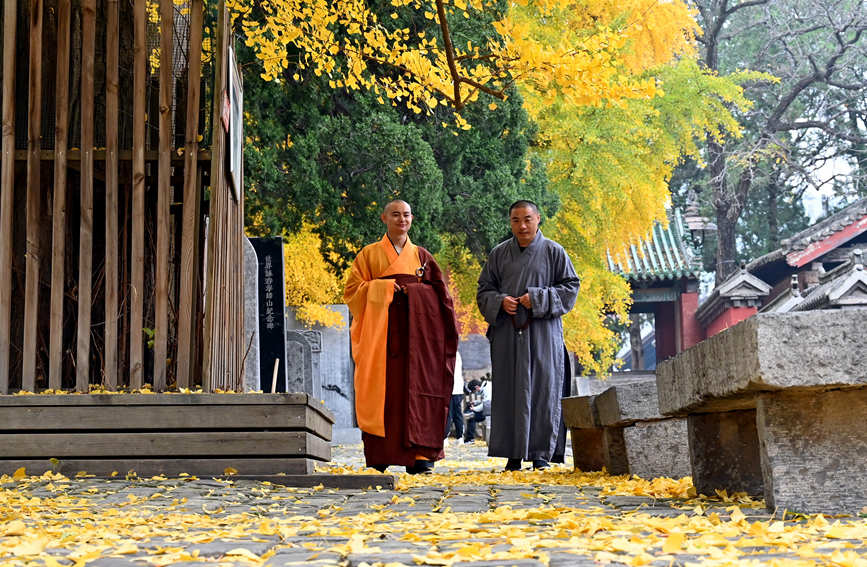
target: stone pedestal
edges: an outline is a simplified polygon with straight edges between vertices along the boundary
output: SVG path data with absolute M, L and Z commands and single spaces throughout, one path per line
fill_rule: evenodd
M 691 475 L 687 439 L 687 426 L 686 419 L 674 418 L 659 421 L 639 422 L 630 427 L 623 428 L 623 434 L 630 473 L 645 479 L 650 479 L 662 477 L 679 478 Z
M 861 426 L 867 411 L 867 366 L 863 363 L 867 346 L 867 308 L 845 310 L 759 314 L 712 337 L 657 367 L 660 409 L 666 415 L 689 415 L 691 459 L 698 490 L 708 495 L 719 487 L 763 496 L 770 510 L 779 509 L 808 513 L 858 513 L 867 503 L 862 472 L 867 469 L 867 434 Z M 761 485 L 757 480 L 756 462 L 761 465 Z
M 261 390 L 260 360 L 259 353 L 259 331 L 258 260 L 255 250 L 248 238 L 244 236 L 243 240 L 244 258 L 244 311 L 245 333 L 245 347 L 246 357 L 244 363 L 244 392 L 252 392 Z
M 612 439 L 622 437 L 626 461 L 627 472 L 647 479 L 659 477 L 681 478 L 690 474 L 686 419 L 669 419 L 659 413 L 656 382 L 651 380 L 621 384 L 611 387 L 596 398 L 600 422 L 607 433 L 611 432 Z M 623 433 L 615 433 L 614 429 L 620 429 Z
M 574 466 L 580 471 L 598 471 L 604 469 L 611 474 L 629 474 L 629 465 L 622 427 L 602 428 L 596 403 L 597 396 L 565 397 L 562 402 L 564 423 L 570 430 L 572 442 Z
M 763 481 L 759 450 L 759 439 L 756 424 L 756 410 L 742 410 L 719 413 L 690 415 L 687 419 L 691 469 L 695 488 L 699 494 L 714 496 L 716 490 L 726 490 L 729 494 L 741 491 L 753 496 L 763 494 Z
M 857 514 L 867 503 L 867 485 L 864 481 L 867 464 L 867 429 L 863 426 L 867 412 L 867 389 L 857 389 L 805 394 L 783 392 L 762 394 L 758 397 L 757 410 L 758 437 L 761 441 L 761 465 L 765 486 L 764 494 L 769 509 L 787 509 L 791 512 L 837 514 Z

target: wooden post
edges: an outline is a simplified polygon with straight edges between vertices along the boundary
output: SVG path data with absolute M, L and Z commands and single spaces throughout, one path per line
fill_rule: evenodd
M 64 284 L 66 228 L 67 157 L 69 112 L 68 105 L 69 86 L 70 24 L 71 0 L 58 0 L 57 25 L 56 100 L 54 192 L 52 222 L 52 260 L 49 368 L 49 388 L 57 389 L 61 388 L 63 351 L 62 347 L 63 329 Z
M 208 232 L 208 263 L 205 301 L 203 391 L 207 393 L 214 390 L 215 380 L 219 380 L 221 369 L 215 367 L 215 348 L 225 348 L 219 341 L 214 341 L 214 334 L 219 331 L 221 303 L 219 299 L 222 292 L 220 278 L 223 242 L 222 235 L 225 225 L 223 220 L 226 203 L 225 136 L 222 123 L 223 101 L 227 80 L 227 22 L 225 0 L 220 0 L 218 10 L 217 38 L 215 42 L 216 48 L 214 55 L 215 76 L 214 80 L 213 123 L 211 167 L 211 188 Z
M 2 113 L 2 166 L 0 166 L 0 395 L 9 394 L 9 359 L 11 324 L 11 302 L 12 212 L 14 200 L 15 132 L 15 63 L 17 12 L 17 0 L 4 0 L 4 27 Z
M 27 194 L 26 265 L 25 304 L 23 351 L 22 390 L 35 392 L 36 372 L 39 283 L 41 258 L 40 242 L 41 208 L 40 170 L 42 85 L 42 44 L 43 0 L 30 0 L 30 56 L 29 79 L 28 118 Z
M 145 162 L 144 158 L 145 142 L 146 63 L 148 55 L 146 51 L 147 16 L 147 0 L 134 0 L 134 43 L 133 86 L 134 90 L 133 119 L 133 192 L 131 243 L 130 337 L 130 373 L 129 384 L 131 389 L 141 388 L 143 383 L 143 339 L 144 261 L 144 220 Z
M 185 140 L 185 152 L 183 210 L 178 339 L 177 370 L 177 388 L 187 388 L 191 386 L 194 366 L 195 334 L 192 327 L 196 317 L 198 286 L 198 247 L 201 211 L 200 205 L 201 199 L 197 162 L 199 122 L 199 112 L 201 61 L 201 48 L 203 32 L 203 0 L 192 0 L 190 8 L 191 12 L 189 62 L 188 69 L 187 110 Z
M 169 223 L 170 209 L 171 143 L 173 75 L 172 70 L 173 0 L 160 0 L 161 27 L 160 76 L 158 189 L 157 220 L 157 232 L 155 302 L 154 391 L 161 392 L 166 388 L 168 328 L 168 302 L 169 298 L 168 279 L 170 230 Z
M 119 0 L 108 0 L 107 6 L 106 59 L 106 149 L 105 176 L 106 180 L 106 251 L 105 270 L 105 363 L 104 374 L 106 387 L 111 390 L 117 390 L 118 356 L 118 272 L 119 267 L 118 192 L 118 134 L 119 84 Z
M 96 0 L 82 0 L 81 4 L 83 17 L 82 32 L 81 99 L 81 162 L 80 247 L 78 293 L 78 323 L 76 369 L 76 391 L 87 392 L 89 387 L 91 326 L 93 232 L 93 153 L 94 131 L 94 96 L 95 20 Z

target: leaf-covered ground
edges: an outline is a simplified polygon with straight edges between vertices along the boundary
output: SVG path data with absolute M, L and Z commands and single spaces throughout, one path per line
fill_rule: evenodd
M 451 447 L 434 476 L 401 476 L 397 491 L 374 488 L 363 490 L 296 489 L 249 481 L 227 482 L 189 477 L 130 480 L 58 477 L 50 474 L 0 478 L 0 566 L 12 565 L 98 567 L 166 565 L 328 565 L 359 566 L 437 565 L 512 566 L 619 564 L 632 565 L 814 565 L 867 566 L 867 524 L 862 518 L 809 517 L 766 513 L 763 503 L 740 496 L 690 497 L 690 480 L 644 480 L 573 472 L 566 466 L 543 472 L 502 473 L 503 460 L 484 457 L 484 447 Z M 358 473 L 359 447 L 335 448 L 335 473 Z

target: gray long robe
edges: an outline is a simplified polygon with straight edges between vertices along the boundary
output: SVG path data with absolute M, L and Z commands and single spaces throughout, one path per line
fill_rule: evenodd
M 503 242 L 493 249 L 480 275 L 477 296 L 479 308 L 489 326 L 487 335 L 491 344 L 492 376 L 491 434 L 489 444 L 489 456 L 528 460 L 542 459 L 550 461 L 557 442 L 562 408 L 561 402 L 565 365 L 563 329 L 561 317 L 574 307 L 580 283 L 570 259 L 564 249 L 558 244 L 545 238 L 540 230 L 528 247 L 522 253 L 515 237 Z M 519 305 L 514 321 L 501 307 L 505 296 L 519 297 L 529 293 L 532 311 Z M 520 326 L 531 316 L 530 325 L 520 333 L 514 326 Z

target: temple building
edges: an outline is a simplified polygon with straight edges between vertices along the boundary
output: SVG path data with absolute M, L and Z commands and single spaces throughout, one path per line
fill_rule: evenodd
M 867 276 L 864 272 L 863 251 L 867 245 L 867 198 L 864 198 L 782 242 L 781 248 L 745 264 L 714 291 L 695 313 L 702 330 L 702 338 L 706 338 L 739 322 L 758 312 L 790 312 L 823 309 L 837 309 L 867 306 Z
M 648 237 L 642 240 L 639 246 L 631 246 L 627 253 L 616 260 L 609 255 L 609 268 L 612 272 L 620 274 L 631 284 L 633 305 L 630 311 L 632 343 L 632 351 L 622 358 L 625 368 L 633 371 L 652 370 L 657 362 L 668 359 L 699 342 L 703 337 L 695 314 L 699 304 L 699 278 L 702 269 L 701 258 L 694 245 L 699 230 L 692 217 L 686 217 L 677 209 L 669 209 L 668 214 L 668 224 L 665 228 L 661 223 L 656 223 Z M 644 345 L 648 342 L 646 332 L 639 342 L 636 332 L 642 334 L 638 324 L 639 314 L 652 314 L 653 334 L 655 338 L 655 359 L 652 364 L 633 364 L 631 359 L 644 360 Z

